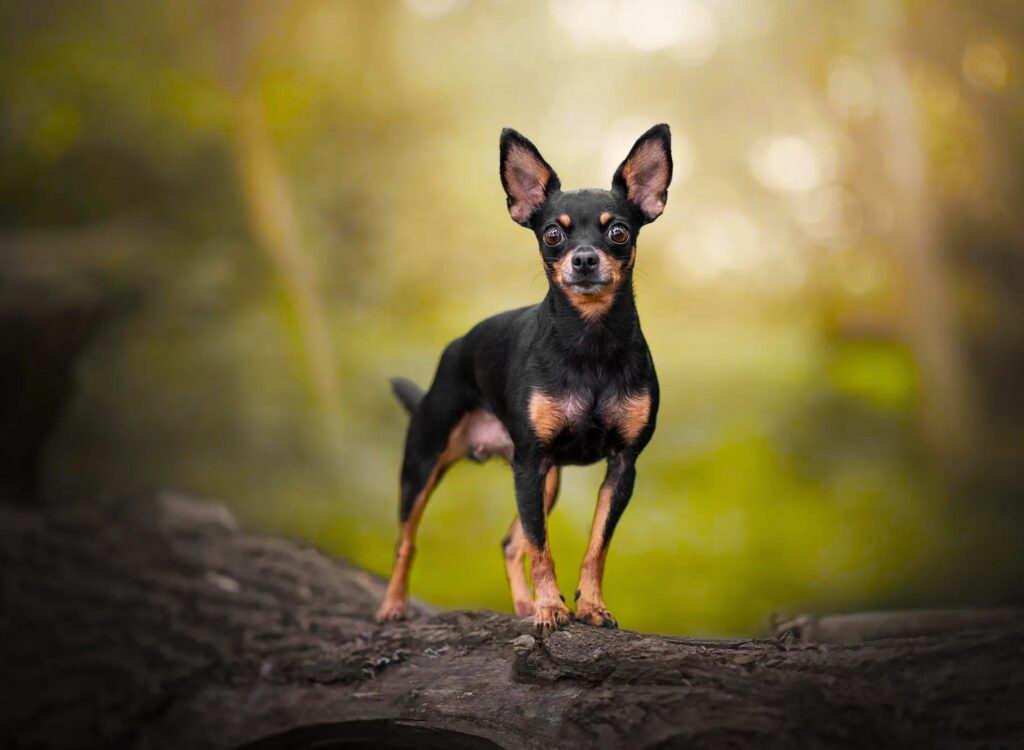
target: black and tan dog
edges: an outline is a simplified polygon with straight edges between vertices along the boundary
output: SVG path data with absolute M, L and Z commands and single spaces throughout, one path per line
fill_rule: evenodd
M 602 598 L 603 567 L 612 534 L 633 492 L 637 459 L 653 434 L 660 396 L 654 366 L 639 323 L 632 285 L 638 231 L 663 213 L 672 172 L 669 127 L 658 124 L 640 137 L 613 176 L 612 190 L 591 189 L 562 192 L 558 177 L 531 142 L 514 130 L 504 129 L 500 142 L 500 173 L 511 218 L 535 233 L 550 287 L 542 303 L 487 318 L 444 350 L 431 388 L 425 393 L 406 379 L 393 380 L 395 392 L 411 413 L 400 483 L 401 531 L 394 570 L 377 619 L 387 620 L 403 618 L 416 531 L 429 497 L 446 470 L 462 457 L 481 462 L 494 454 L 509 460 L 513 471 L 518 515 L 502 545 L 516 614 L 531 615 L 541 634 L 562 627 L 573 618 L 558 590 L 545 522 L 558 492 L 560 467 L 607 460 L 607 472 L 599 493 L 593 526 L 576 593 L 576 621 L 608 627 L 617 626 Z M 528 551 L 536 602 L 531 595 L 522 564 Z

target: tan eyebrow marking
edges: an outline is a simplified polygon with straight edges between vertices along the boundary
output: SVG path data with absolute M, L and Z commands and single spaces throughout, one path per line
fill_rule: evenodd
M 607 224 L 611 220 L 612 216 L 610 212 L 605 212 L 600 215 L 599 219 L 599 223 L 603 226 Z
M 571 218 L 567 213 L 562 215 L 557 218 L 559 224 L 561 224 L 564 228 L 568 229 L 571 225 Z

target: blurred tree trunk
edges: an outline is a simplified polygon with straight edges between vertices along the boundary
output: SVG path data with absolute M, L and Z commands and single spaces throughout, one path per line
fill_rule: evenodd
M 0 498 L 40 504 L 54 500 L 47 495 L 45 464 L 51 438 L 66 416 L 66 411 L 74 396 L 80 356 L 105 325 L 125 311 L 125 295 L 111 292 L 118 285 L 98 269 L 115 267 L 149 251 L 158 230 L 140 215 L 124 215 L 93 224 L 0 232 Z
M 26 503 L 43 503 L 43 466 L 48 442 L 63 417 L 74 390 L 74 370 L 81 352 L 109 314 L 109 307 L 94 290 L 74 290 L 70 293 L 54 284 L 22 284 L 18 286 L 0 281 L 0 433 L 0 500 L 14 499 Z
M 341 430 L 342 416 L 335 348 L 330 329 L 329 313 L 316 278 L 314 263 L 305 246 L 298 212 L 268 124 L 262 96 L 258 52 L 268 31 L 281 21 L 282 10 L 290 3 L 272 0 L 253 3 L 229 0 L 217 5 L 215 10 L 225 80 L 233 97 L 234 152 L 241 191 L 246 204 L 254 238 L 266 254 L 283 286 L 294 311 L 295 325 L 307 363 L 313 395 L 323 412 L 325 429 L 335 457 L 341 454 L 343 443 Z
M 902 41 L 893 28 L 896 24 L 877 3 L 872 6 L 882 16 L 880 26 L 890 32 L 882 37 L 890 42 L 878 53 L 875 73 L 878 86 L 882 151 L 894 198 L 895 240 L 904 270 L 907 334 L 920 370 L 921 422 L 925 440 L 934 455 L 955 475 L 970 469 L 979 425 L 961 333 L 957 330 L 955 306 L 948 290 L 946 255 L 933 194 L 929 186 L 929 169 L 921 138 L 920 125 L 904 59 L 901 55 Z

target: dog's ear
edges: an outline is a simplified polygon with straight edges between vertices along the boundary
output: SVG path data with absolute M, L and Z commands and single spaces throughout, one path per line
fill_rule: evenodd
M 659 124 L 651 128 L 639 138 L 613 176 L 612 188 L 623 195 L 638 208 L 647 222 L 653 221 L 663 212 L 667 199 L 667 190 L 671 181 L 673 168 L 671 153 L 670 128 L 665 124 Z
M 536 148 L 529 140 L 513 129 L 506 128 L 501 132 L 500 145 L 500 174 L 502 184 L 507 196 L 507 206 L 512 219 L 524 226 L 528 226 L 530 219 L 551 194 L 560 189 L 560 182 L 553 169 L 547 163 Z

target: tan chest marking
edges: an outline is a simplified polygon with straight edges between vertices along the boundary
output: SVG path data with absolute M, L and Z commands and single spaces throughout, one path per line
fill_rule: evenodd
M 649 392 L 645 390 L 635 394 L 617 395 L 602 401 L 600 408 L 600 414 L 603 420 L 609 425 L 615 427 L 627 442 L 634 442 L 647 425 L 650 417 L 651 400 Z
M 584 415 L 588 407 L 587 400 L 572 394 L 555 397 L 536 389 L 531 395 L 528 408 L 529 416 L 535 435 L 544 443 L 550 442 L 563 429 L 576 421 Z

